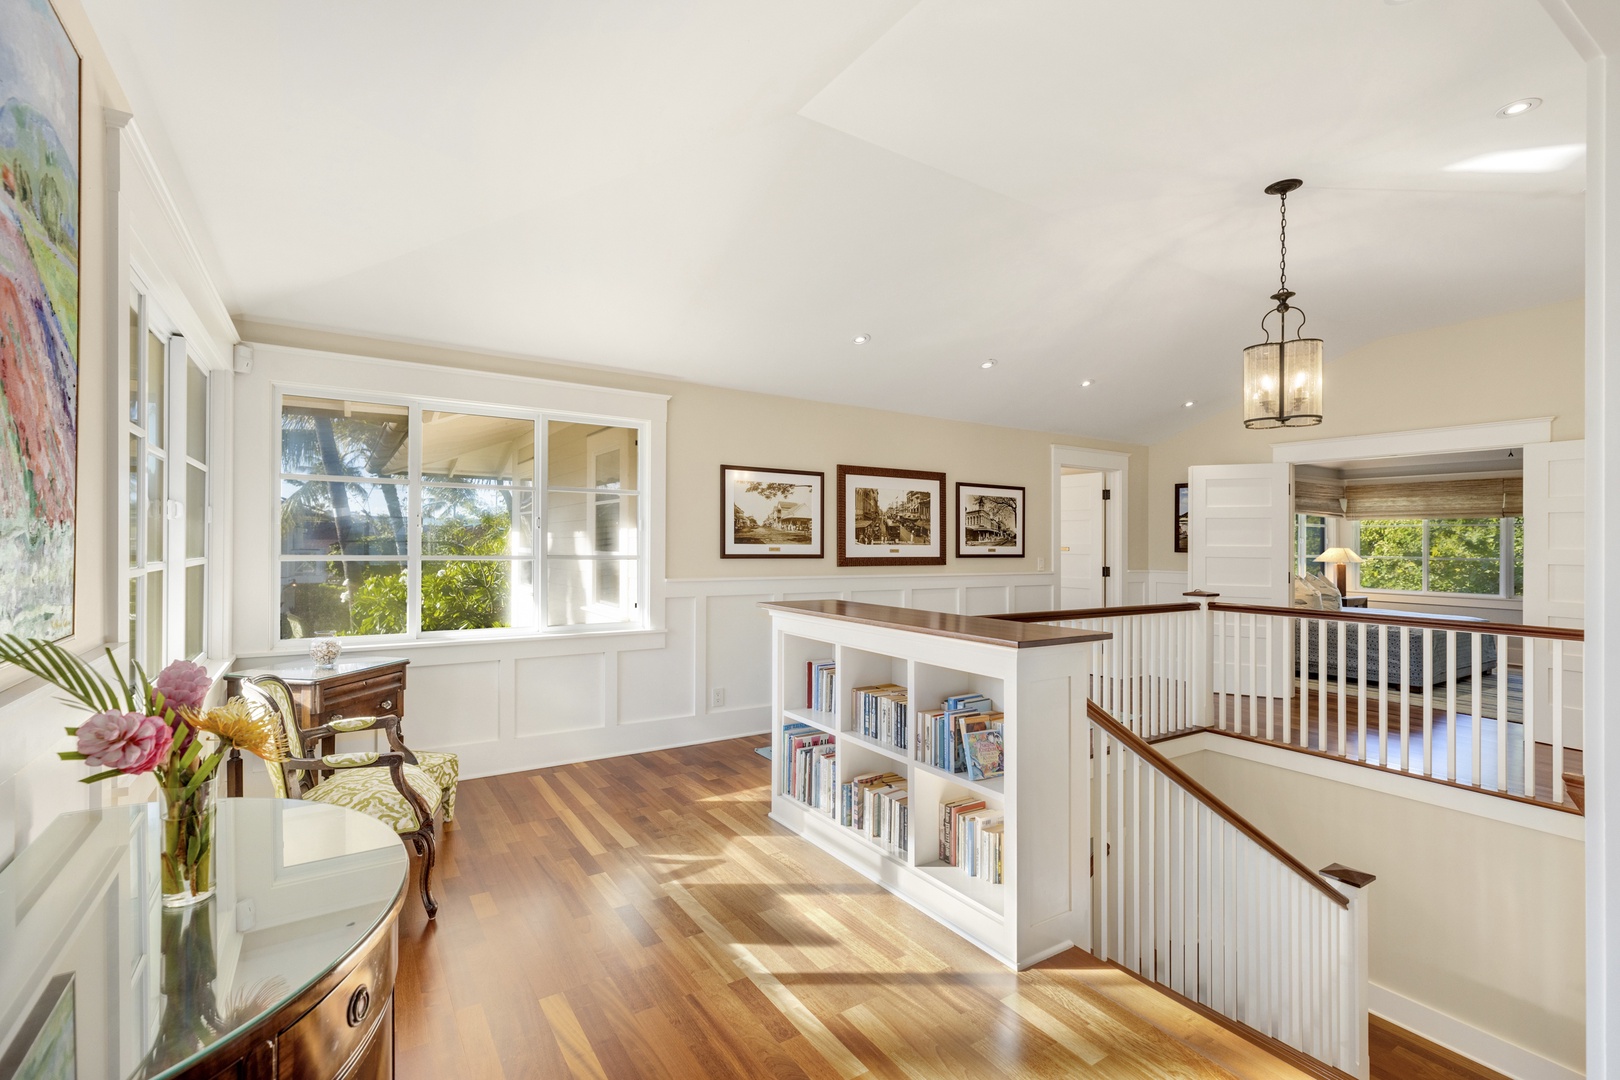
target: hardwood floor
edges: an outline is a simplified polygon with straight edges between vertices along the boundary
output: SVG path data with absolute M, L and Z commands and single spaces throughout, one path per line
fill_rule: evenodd
M 1374 1015 L 1370 1024 L 1371 1080 L 1511 1080 L 1509 1078 L 1417 1036 Z
M 765 818 L 769 763 L 752 752 L 762 737 L 462 782 L 457 819 L 441 842 L 437 883 L 442 909 L 432 925 L 413 904 L 402 915 L 400 968 L 396 990 L 398 1075 L 404 1080 L 541 1077 L 638 1078 L 798 1077 L 831 1080 L 952 1077 L 1291 1078 L 1310 1074 L 1126 974 L 1074 950 L 1025 973 L 1013 973 L 904 903 Z

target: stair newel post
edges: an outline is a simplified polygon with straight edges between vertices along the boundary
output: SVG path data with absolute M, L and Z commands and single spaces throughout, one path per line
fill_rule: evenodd
M 1214 723 L 1213 698 L 1213 674 L 1215 638 L 1213 621 L 1216 616 L 1210 609 L 1211 602 L 1221 594 L 1199 590 L 1194 590 L 1182 594 L 1198 604 L 1200 609 L 1195 618 L 1194 640 L 1192 644 L 1193 653 L 1190 666 L 1192 675 L 1192 725 L 1198 727 L 1211 727 Z
M 1376 879 L 1374 875 L 1335 863 L 1320 871 L 1349 902 L 1348 910 L 1343 913 L 1344 932 L 1340 935 L 1339 953 L 1340 977 L 1338 1000 L 1340 1047 L 1338 1068 L 1361 1080 L 1368 1080 L 1370 1073 L 1369 1048 L 1369 887 Z

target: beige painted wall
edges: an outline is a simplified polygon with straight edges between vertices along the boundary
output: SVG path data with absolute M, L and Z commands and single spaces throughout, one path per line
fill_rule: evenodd
M 1177 759 L 1178 764 L 1311 868 L 1338 862 L 1378 875 L 1370 890 L 1370 981 L 1581 1073 L 1584 1060 L 1584 844 L 1576 840 L 1421 801 L 1378 792 L 1206 749 Z
M 1035 573 L 1040 558 L 1052 572 L 1051 445 L 1062 444 L 1130 453 L 1130 471 L 1128 568 L 1142 567 L 1147 556 L 1147 455 L 1145 447 L 737 391 L 573 365 L 387 341 L 239 320 L 238 333 L 250 341 L 669 394 L 666 570 L 669 579 L 814 575 L 893 576 L 892 568 L 838 568 L 833 537 L 837 464 L 850 464 L 946 472 L 954 514 L 954 484 L 959 481 L 1025 486 L 1028 500 L 1026 558 L 949 560 L 946 567 L 914 567 L 915 573 Z M 721 559 L 719 468 L 722 463 L 825 472 L 827 484 L 828 556 L 821 560 Z
M 1575 300 L 1377 340 L 1330 361 L 1324 370 L 1326 418 L 1320 426 L 1286 432 L 1245 430 L 1236 407 L 1149 449 L 1149 569 L 1186 571 L 1188 556 L 1173 552 L 1173 484 L 1185 481 L 1189 465 L 1270 462 L 1274 443 L 1552 416 L 1554 440 L 1581 439 L 1584 433 L 1584 354 L 1583 303 Z M 1232 356 L 1233 378 L 1240 379 L 1239 357 Z

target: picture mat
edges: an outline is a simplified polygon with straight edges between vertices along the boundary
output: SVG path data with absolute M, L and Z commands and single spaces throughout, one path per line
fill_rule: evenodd
M 1025 549 L 1026 490 L 1022 487 L 958 482 L 956 486 L 956 557 L 1023 557 Z

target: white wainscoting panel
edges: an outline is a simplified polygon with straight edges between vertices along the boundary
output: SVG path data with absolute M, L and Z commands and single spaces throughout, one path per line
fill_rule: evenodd
M 969 615 L 981 615 L 1005 613 L 1011 610 L 1009 599 L 1010 586 L 998 584 L 991 586 L 968 586 L 965 591 L 965 606 L 959 610 Z
M 891 606 L 903 606 L 906 594 L 900 589 L 860 589 L 851 591 L 849 597 L 851 601 Z
M 498 661 L 438 663 L 432 655 L 414 659 L 407 672 L 405 727 L 411 744 L 419 746 L 462 745 L 497 742 L 503 735 L 500 683 L 501 667 Z
M 707 597 L 707 687 L 725 689 L 725 710 L 757 708 L 763 711 L 769 703 L 771 655 L 769 617 L 758 604 L 775 598 L 775 593 L 751 592 L 738 595 L 720 595 Z M 712 700 L 707 693 L 704 701 Z
M 925 588 L 911 590 L 911 606 L 918 609 L 950 613 L 957 613 L 960 598 L 956 589 L 942 588 Z
M 666 602 L 666 645 L 664 649 L 620 653 L 618 668 L 618 687 L 621 723 L 639 723 L 691 716 L 699 711 L 695 696 L 697 649 L 697 603 L 694 597 L 674 597 Z
M 603 727 L 607 721 L 604 706 L 604 655 L 596 653 L 515 659 L 515 734 L 521 739 L 577 730 Z

